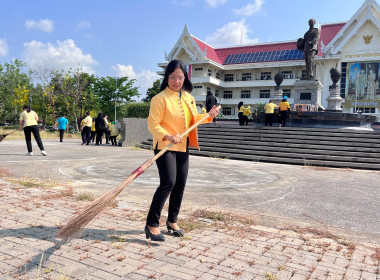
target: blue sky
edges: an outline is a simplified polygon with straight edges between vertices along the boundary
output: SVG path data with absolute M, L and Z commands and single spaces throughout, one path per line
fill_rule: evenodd
M 146 91 L 158 77 L 156 71 L 160 70 L 156 63 L 164 61 L 164 52 L 170 52 L 186 24 L 191 34 L 215 47 L 233 46 L 238 45 L 243 37 L 243 44 L 248 44 L 294 40 L 302 36 L 308 28 L 307 19 L 314 18 L 323 23 L 348 21 L 365 1 L 363 0 L 248 0 L 117 0 L 100 1 L 96 0 L 18 0 L 12 1 L 0 0 L 2 11 L 0 19 L 0 63 L 8 62 L 16 58 L 25 62 L 31 67 L 42 66 L 64 69 L 81 65 L 83 70 L 101 76 L 127 76 L 137 80 L 135 85 L 139 87 L 143 98 Z

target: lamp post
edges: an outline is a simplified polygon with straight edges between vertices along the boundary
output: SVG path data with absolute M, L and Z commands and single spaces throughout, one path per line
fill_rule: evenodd
M 116 105 L 117 91 L 117 76 L 115 80 L 116 80 L 116 81 L 115 97 L 114 98 L 114 120 L 116 124 Z
M 30 93 L 29 96 L 29 108 L 33 107 L 31 106 L 32 102 L 32 93 Z

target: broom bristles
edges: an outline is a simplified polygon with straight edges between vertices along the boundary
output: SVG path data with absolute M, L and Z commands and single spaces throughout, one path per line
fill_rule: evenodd
M 80 234 L 81 230 L 87 225 L 99 214 L 112 203 L 119 194 L 134 180 L 140 175 L 148 168 L 153 164 L 150 159 L 141 166 L 133 172 L 124 180 L 118 185 L 109 191 L 101 197 L 92 202 L 86 207 L 79 212 L 76 216 L 69 220 L 69 222 L 63 227 L 59 231 L 56 236 L 64 240 L 68 240 L 77 235 Z

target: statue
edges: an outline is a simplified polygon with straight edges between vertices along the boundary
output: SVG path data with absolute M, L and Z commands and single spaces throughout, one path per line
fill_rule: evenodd
M 299 50 L 304 52 L 306 67 L 306 75 L 300 79 L 304 80 L 311 80 L 315 79 L 315 72 L 316 70 L 314 58 L 317 53 L 318 55 L 318 43 L 320 35 L 319 29 L 314 27 L 315 23 L 315 19 L 310 19 L 308 23 L 309 23 L 309 30 L 305 33 L 304 38 L 299 38 L 297 42 L 297 47 Z
M 374 70 L 370 69 L 369 72 L 367 80 L 367 99 L 375 99 L 376 81 L 376 74 L 372 71 Z
M 331 88 L 329 89 L 334 89 L 338 87 L 338 85 L 337 84 L 341 77 L 341 74 L 338 69 L 333 67 L 334 68 L 330 69 L 330 75 L 332 82 L 333 80 L 333 85 L 329 87 Z
M 367 78 L 365 74 L 364 70 L 361 70 L 359 74 L 357 74 L 355 82 L 355 87 L 356 99 L 363 99 L 365 91 L 365 89 L 367 86 Z

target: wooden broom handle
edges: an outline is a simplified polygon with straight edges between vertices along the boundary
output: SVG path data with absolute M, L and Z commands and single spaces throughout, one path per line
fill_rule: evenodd
M 209 113 L 201 119 L 190 127 L 184 132 L 180 135 L 182 138 L 184 137 L 191 131 L 199 125 L 204 121 L 210 117 L 211 117 L 210 113 Z M 174 142 L 171 142 L 151 159 L 151 164 L 153 164 L 158 158 L 175 144 Z M 221 106 L 222 105 L 220 105 L 215 108 L 220 110 Z

